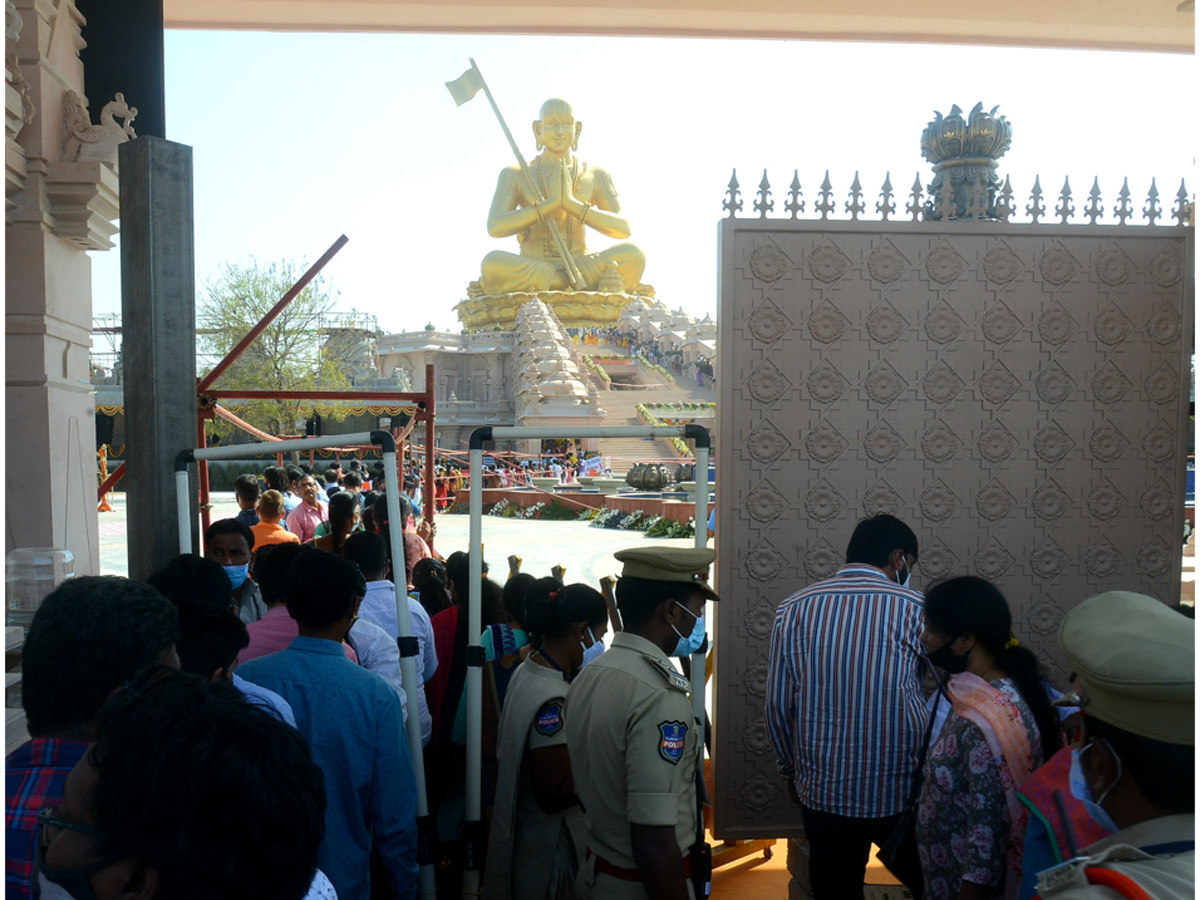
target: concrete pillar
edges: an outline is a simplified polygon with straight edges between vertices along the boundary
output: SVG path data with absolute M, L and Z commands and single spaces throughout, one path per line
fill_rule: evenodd
M 195 303 L 192 148 L 149 136 L 120 146 L 121 261 L 125 407 L 127 436 L 128 560 L 130 577 L 142 580 L 179 553 L 173 464 L 178 451 L 196 446 Z

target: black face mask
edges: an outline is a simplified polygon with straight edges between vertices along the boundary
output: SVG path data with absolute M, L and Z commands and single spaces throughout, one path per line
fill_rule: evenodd
M 939 668 L 952 675 L 962 673 L 967 669 L 969 653 L 959 655 L 953 652 L 952 647 L 954 640 L 952 640 L 936 650 L 927 653 L 928 659 Z

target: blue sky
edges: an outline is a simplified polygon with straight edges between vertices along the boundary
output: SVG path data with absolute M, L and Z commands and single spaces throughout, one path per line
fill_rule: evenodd
M 609 171 L 648 263 L 644 278 L 667 304 L 697 316 L 716 312 L 717 230 L 726 183 L 736 166 L 750 216 L 754 188 L 767 168 L 779 212 L 795 169 L 810 208 L 828 168 L 840 211 L 857 170 L 871 210 L 886 172 L 902 199 L 919 171 L 927 184 L 932 169 L 920 156 L 918 138 L 935 110 L 996 104 L 1013 125 L 1014 141 L 1000 168 L 1024 199 L 1038 174 L 1051 207 L 1068 176 L 1080 210 L 1097 175 L 1109 209 L 1126 175 L 1140 213 L 1152 176 L 1168 211 L 1183 177 L 1195 191 L 1195 120 L 1180 99 L 1193 91 L 1196 61 L 1191 56 L 953 46 L 635 38 L 318 34 L 172 31 L 167 33 L 167 137 L 194 147 L 197 297 L 222 263 L 289 258 L 314 260 L 343 232 L 351 241 L 324 271 L 340 295 L 339 307 L 373 312 L 384 331 L 416 330 L 428 323 L 458 332 L 454 309 L 489 249 L 516 249 L 516 241 L 489 239 L 484 222 L 497 175 L 512 157 L 483 95 L 457 109 L 444 86 L 476 59 L 527 158 L 535 154 L 530 124 L 546 97 L 564 96 L 584 125 L 578 156 Z M 95 314 L 120 312 L 119 255 L 93 252 Z

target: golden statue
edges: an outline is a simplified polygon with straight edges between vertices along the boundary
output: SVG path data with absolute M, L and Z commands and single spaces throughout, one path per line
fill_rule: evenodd
M 594 254 L 585 244 L 588 227 L 605 236 L 622 240 L 630 235 L 630 225 L 620 214 L 618 195 L 606 170 L 589 166 L 573 156 L 582 128 L 568 103 L 560 99 L 547 100 L 533 126 L 539 156 L 527 164 L 473 59 L 470 69 L 446 86 L 459 106 L 484 91 L 518 163 L 502 170 L 488 216 L 488 231 L 493 238 L 517 235 L 521 252 L 493 251 L 482 260 L 480 279 L 467 286 L 468 299 L 455 306 L 460 319 L 469 330 L 513 327 L 518 309 L 535 295 L 549 305 L 565 327 L 616 324 L 625 306 L 638 296 L 653 297 L 654 288 L 640 283 L 646 256 L 632 243 L 621 243 Z
M 627 238 L 631 231 L 627 220 L 620 216 L 619 198 L 608 173 L 599 167 L 590 167 L 574 155 L 582 128 L 566 100 L 551 99 L 542 104 L 539 120 L 532 122 L 539 155 L 525 169 L 516 164 L 502 170 L 488 216 L 488 232 L 493 237 L 519 236 L 520 255 L 495 250 L 483 258 L 479 292 L 493 295 L 524 291 L 561 291 L 566 290 L 635 293 L 645 267 L 645 254 L 632 243 L 620 243 L 598 253 L 589 253 L 586 244 L 587 227 L 611 238 Z M 608 278 L 603 277 L 608 269 L 615 270 Z

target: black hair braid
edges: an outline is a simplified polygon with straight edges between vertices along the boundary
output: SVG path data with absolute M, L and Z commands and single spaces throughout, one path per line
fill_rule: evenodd
M 1043 673 L 1039 661 L 1034 653 L 1027 648 L 1017 645 L 1009 647 L 1005 645 L 996 656 L 997 665 L 1012 679 L 1019 693 L 1029 707 L 1041 735 L 1042 753 L 1042 763 L 1055 754 L 1062 746 L 1062 737 L 1059 717 L 1052 706 L 1045 686 Z

